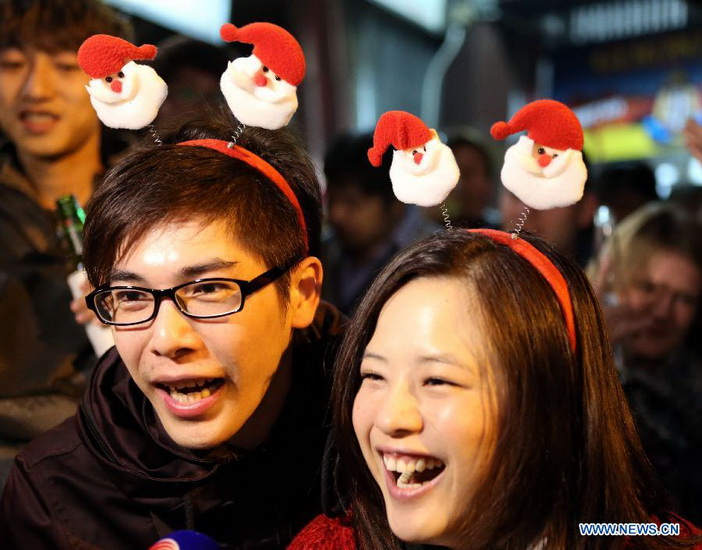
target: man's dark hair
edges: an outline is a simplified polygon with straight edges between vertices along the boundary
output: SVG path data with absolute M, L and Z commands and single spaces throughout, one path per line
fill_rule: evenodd
M 226 49 L 185 36 L 177 35 L 168 38 L 158 45 L 158 56 L 154 59 L 152 66 L 156 71 L 166 82 L 170 82 L 179 77 L 179 71 L 185 67 L 191 67 L 216 76 L 218 81 L 221 75 L 227 68 L 229 57 Z
M 610 204 L 619 194 L 633 194 L 641 198 L 640 204 L 659 200 L 656 188 L 656 180 L 654 170 L 647 164 L 642 162 L 626 163 L 607 167 L 601 172 L 596 184 L 596 192 L 601 201 L 606 204 Z
M 495 172 L 495 160 L 491 151 L 484 141 L 479 138 L 471 132 L 464 131 L 454 133 L 449 136 L 446 142 L 447 146 L 452 149 L 463 146 L 469 147 L 475 150 L 482 161 L 487 178 L 491 180 L 494 176 Z
M 368 159 L 367 152 L 373 145 L 373 139 L 372 134 L 347 134 L 337 137 L 325 154 L 324 163 L 324 169 L 328 189 L 339 188 L 348 184 L 352 179 L 364 194 L 374 196 L 380 196 L 386 204 L 396 200 L 389 176 L 389 171 L 392 155 L 388 153 L 383 157 L 383 163 L 379 168 L 371 165 Z
M 270 268 L 304 256 L 305 247 L 295 208 L 278 188 L 258 171 L 242 161 L 208 148 L 175 145 L 184 141 L 209 138 L 229 140 L 238 122 L 223 110 L 205 120 L 189 121 L 162 137 L 163 145 L 156 145 L 153 141 L 128 155 L 110 169 L 88 205 L 84 237 L 84 263 L 91 283 L 96 287 L 108 282 L 114 266 L 150 230 L 167 223 L 194 220 L 209 223 L 222 221 L 227 224 L 233 237 L 248 251 L 261 259 Z M 310 255 L 319 255 L 321 224 L 321 202 L 319 181 L 311 160 L 296 138 L 287 129 L 272 131 L 247 126 L 236 142 L 265 160 L 280 172 L 295 193 L 305 216 Z M 289 277 L 283 277 L 276 283 L 285 302 Z
M 77 51 L 82 42 L 91 35 L 100 33 L 117 36 L 130 40 L 134 39 L 131 26 L 126 19 L 118 15 L 115 11 L 98 0 L 0 0 L 0 49 L 9 48 L 25 48 L 30 47 L 50 52 L 65 51 Z

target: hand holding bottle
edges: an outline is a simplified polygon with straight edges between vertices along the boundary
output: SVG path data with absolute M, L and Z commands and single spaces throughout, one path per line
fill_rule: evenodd
M 87 308 L 84 297 L 90 289 L 85 271 L 82 265 L 82 231 L 84 219 L 84 214 L 73 195 L 64 195 L 57 200 L 57 209 L 61 223 L 65 244 L 71 254 L 69 259 L 73 262 L 74 271 L 66 279 L 74 299 L 71 303 L 71 309 L 74 313 L 77 322 L 84 325 L 85 329 L 96 355 L 99 357 L 115 344 L 110 327 L 98 323 L 93 314 Z

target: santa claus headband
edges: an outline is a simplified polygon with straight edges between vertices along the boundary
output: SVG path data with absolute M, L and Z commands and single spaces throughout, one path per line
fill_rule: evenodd
M 583 147 L 583 132 L 581 124 L 575 114 L 564 104 L 554 100 L 545 99 L 531 102 L 515 113 L 509 122 L 498 122 L 493 125 L 490 132 L 494 139 L 501 140 L 512 134 L 527 130 L 527 136 L 536 143 L 548 147 L 561 150 L 571 149 L 580 151 Z
M 255 169 L 273 183 L 285 196 L 295 209 L 305 246 L 305 255 L 309 250 L 309 243 L 306 223 L 301 206 L 293 190 L 285 178 L 271 165 L 263 159 L 246 149 L 231 142 L 215 139 L 202 139 L 198 140 L 191 140 L 179 143 L 176 145 L 189 146 L 196 146 L 205 147 L 217 151 L 230 157 L 235 158 L 244 162 Z
M 512 234 L 503 231 L 479 228 L 467 230 L 470 232 L 484 235 L 501 244 L 506 245 L 530 263 L 546 280 L 553 290 L 560 305 L 567 331 L 571 350 L 575 353 L 577 344 L 573 307 L 566 281 L 562 274 L 549 258 L 531 244 L 523 239 L 517 238 Z
M 377 167 L 382 164 L 382 158 L 388 147 L 392 146 L 396 149 L 403 150 L 421 146 L 432 138 L 432 132 L 421 119 L 405 111 L 389 111 L 382 114 L 376 125 L 373 137 L 373 146 L 368 152 L 368 158 L 372 165 Z
M 86 39 L 80 47 L 77 54 L 79 66 L 92 78 L 100 79 L 112 74 L 119 72 L 126 63 L 133 60 L 150 60 L 155 58 L 157 51 L 155 46 L 147 44 L 138 47 L 123 39 L 111 35 L 97 34 Z
M 220 29 L 220 37 L 227 42 L 237 41 L 254 45 L 253 53 L 264 65 L 268 67 L 277 75 L 293 86 L 298 86 L 304 78 L 306 69 L 305 57 L 302 48 L 295 38 L 284 29 L 274 24 L 263 22 L 258 22 L 239 27 L 226 22 Z

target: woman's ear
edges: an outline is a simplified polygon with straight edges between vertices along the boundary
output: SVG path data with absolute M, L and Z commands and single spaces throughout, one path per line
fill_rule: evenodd
M 319 258 L 308 256 L 300 262 L 293 270 L 291 277 L 290 300 L 291 320 L 293 328 L 305 328 L 312 323 L 321 298 L 321 288 L 323 277 L 323 269 Z

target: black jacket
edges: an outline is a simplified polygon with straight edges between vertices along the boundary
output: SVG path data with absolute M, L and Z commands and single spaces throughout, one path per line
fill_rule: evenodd
M 0 502 L 0 539 L 3 549 L 145 549 L 172 530 L 190 529 L 205 533 L 232 549 L 284 548 L 294 534 L 320 511 L 320 465 L 327 433 L 330 374 L 329 370 L 342 319 L 336 310 L 323 303 L 311 328 L 296 333 L 293 342 L 293 388 L 267 442 L 247 454 L 219 451 L 203 457 L 174 444 L 156 421 L 152 407 L 131 379 L 114 347 L 99 363 L 77 415 L 36 439 L 18 456 Z

